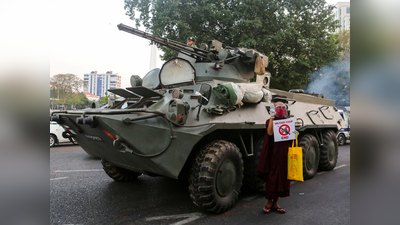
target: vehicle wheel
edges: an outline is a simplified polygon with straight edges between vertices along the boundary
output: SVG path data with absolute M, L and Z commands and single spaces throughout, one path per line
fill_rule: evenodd
M 243 163 L 242 156 L 237 146 L 233 143 L 221 140 L 217 140 L 207 145 L 198 153 L 192 166 L 189 181 L 189 188 L 190 196 L 195 205 L 196 205 L 203 210 L 214 213 L 221 213 L 228 210 L 234 206 L 238 198 L 241 189 L 243 176 Z
M 346 138 L 344 134 L 343 133 L 339 134 L 339 135 L 337 139 L 338 139 L 338 144 L 341 146 L 345 144 L 346 142 Z
M 243 186 L 248 187 L 251 191 L 256 192 L 260 192 L 265 191 L 265 181 L 262 180 L 256 176 L 257 168 L 263 145 L 263 143 L 264 137 L 260 137 L 255 143 L 254 148 L 254 155 L 249 157 L 244 160 L 244 173 Z
M 57 143 L 57 139 L 55 135 L 51 134 L 50 135 L 50 147 L 56 146 L 54 145 Z
M 116 181 L 131 181 L 137 179 L 137 177 L 141 175 L 140 173 L 135 172 L 122 168 L 112 165 L 111 163 L 103 159 L 101 161 L 103 168 L 107 175 Z
M 338 156 L 338 140 L 337 140 L 335 132 L 331 130 L 327 130 L 329 131 L 324 132 L 322 137 L 323 139 L 323 145 L 320 150 L 320 152 L 319 169 L 329 171 L 333 169 L 336 165 Z
M 319 162 L 319 145 L 317 140 L 316 137 L 310 134 L 305 134 L 301 139 L 299 144 L 302 148 L 303 160 L 303 176 L 304 180 L 310 179 L 314 177 L 317 171 Z

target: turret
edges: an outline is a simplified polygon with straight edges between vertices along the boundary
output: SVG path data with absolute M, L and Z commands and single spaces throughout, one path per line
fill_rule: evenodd
M 261 75 L 265 73 L 265 69 L 268 65 L 268 57 L 256 50 L 238 47 L 234 48 L 229 46 L 224 47 L 223 43 L 216 40 L 211 40 L 206 43 L 201 43 L 198 48 L 189 46 L 183 43 L 160 37 L 136 29 L 123 24 L 119 24 L 118 29 L 132 34 L 152 41 L 160 45 L 177 51 L 180 53 L 177 59 L 173 59 L 165 63 L 160 73 L 167 73 L 168 77 L 172 77 L 174 74 L 187 71 L 172 69 L 173 65 L 180 66 L 182 69 L 183 64 L 187 64 L 184 69 L 189 70 L 193 69 L 193 77 L 188 80 L 194 79 L 197 81 L 203 81 L 213 79 L 218 79 L 227 81 L 242 82 L 247 82 L 254 77 L 254 73 Z M 161 79 L 165 78 L 167 77 L 160 75 Z

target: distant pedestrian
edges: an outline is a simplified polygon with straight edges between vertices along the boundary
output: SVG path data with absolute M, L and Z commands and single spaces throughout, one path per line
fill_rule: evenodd
M 260 157 L 257 169 L 257 176 L 266 182 L 266 191 L 265 196 L 268 201 L 267 205 L 264 206 L 263 211 L 268 214 L 272 209 L 285 214 L 287 212 L 278 205 L 278 199 L 282 197 L 286 197 L 290 195 L 290 182 L 287 178 L 287 159 L 288 151 L 291 141 L 274 142 L 273 120 L 277 120 L 286 119 L 286 108 L 284 102 L 277 102 L 271 107 L 270 114 L 271 118 L 266 121 L 266 132 Z

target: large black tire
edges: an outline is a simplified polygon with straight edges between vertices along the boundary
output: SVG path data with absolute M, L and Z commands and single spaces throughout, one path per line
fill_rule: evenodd
M 300 140 L 299 146 L 303 147 L 302 148 L 303 160 L 303 176 L 304 180 L 310 179 L 314 177 L 318 169 L 319 159 L 319 154 L 320 154 L 318 141 L 317 141 L 316 137 L 310 134 L 305 134 Z
M 320 149 L 320 153 L 319 168 L 321 170 L 329 171 L 333 169 L 336 165 L 338 157 L 338 140 L 337 140 L 335 132 L 331 130 L 330 130 L 323 132 L 323 144 Z
M 343 145 L 346 143 L 346 138 L 344 134 L 342 133 L 341 132 L 338 136 L 337 141 L 338 139 L 338 145 L 342 146 Z
M 255 142 L 253 156 L 251 156 L 247 157 L 244 161 L 244 173 L 243 186 L 249 188 L 251 191 L 256 192 L 261 192 L 265 191 L 266 187 L 265 186 L 265 181 L 264 181 L 260 179 L 256 176 L 257 168 L 262 149 L 264 137 L 261 137 Z
M 243 176 L 243 163 L 242 156 L 237 146 L 233 143 L 221 140 L 216 140 L 204 147 L 198 154 L 195 159 L 190 172 L 189 187 L 190 196 L 195 205 L 196 205 L 203 210 L 214 213 L 221 213 L 228 210 L 234 206 L 238 198 L 241 189 Z
M 111 163 L 103 159 L 101 161 L 104 170 L 108 176 L 116 181 L 122 182 L 131 181 L 137 179 L 137 177 L 141 175 L 140 173 L 135 172 L 122 168 L 112 165 Z
M 56 145 L 57 143 L 57 137 L 55 135 L 51 134 L 50 135 L 50 147 L 52 147 Z

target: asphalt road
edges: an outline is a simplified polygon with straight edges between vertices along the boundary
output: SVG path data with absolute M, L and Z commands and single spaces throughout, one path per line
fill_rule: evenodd
M 219 224 L 281 224 L 350 224 L 350 144 L 339 147 L 339 157 L 337 165 L 333 171 L 325 172 L 318 172 L 314 178 L 303 182 L 292 182 L 291 191 L 291 196 L 280 200 L 280 206 L 288 211 L 285 215 L 274 212 L 265 215 L 261 210 L 267 202 L 262 194 L 255 194 L 243 189 L 235 207 L 220 215 L 209 214 L 198 209 L 192 202 L 189 196 L 188 186 L 187 182 L 161 177 L 139 176 L 138 180 L 131 182 L 115 182 L 104 173 L 99 159 L 89 156 L 78 146 L 64 144 L 50 149 L 50 224 L 143 224 L 147 225 L 160 224 L 178 225 L 187 224 L 205 224 L 210 225 Z

